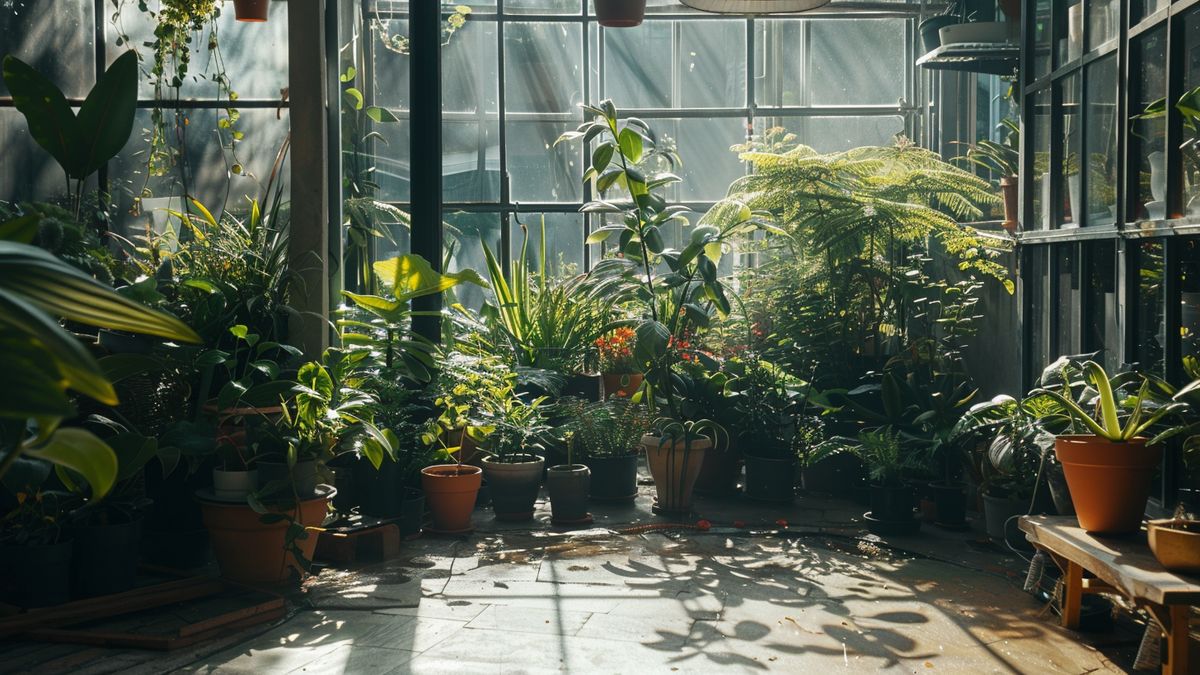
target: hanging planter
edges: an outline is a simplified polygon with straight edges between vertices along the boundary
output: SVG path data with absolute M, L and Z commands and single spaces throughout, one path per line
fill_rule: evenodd
M 266 22 L 268 19 L 269 0 L 234 0 L 236 20 L 242 22 Z
M 683 5 L 702 11 L 727 14 L 765 14 L 806 12 L 829 4 L 831 0 L 681 0 Z
M 600 25 L 611 28 L 623 28 L 636 27 L 643 22 L 646 4 L 646 0 L 594 0 L 594 9 L 596 17 Z

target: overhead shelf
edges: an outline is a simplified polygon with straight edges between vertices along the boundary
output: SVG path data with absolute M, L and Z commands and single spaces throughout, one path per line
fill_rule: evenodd
M 1009 43 L 956 43 L 941 46 L 919 58 L 916 64 L 930 69 L 952 70 L 1000 75 L 1013 75 L 1019 66 L 1020 49 L 1018 45 Z

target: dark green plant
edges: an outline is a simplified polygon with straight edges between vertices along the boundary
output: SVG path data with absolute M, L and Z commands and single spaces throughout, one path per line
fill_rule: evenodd
M 17 505 L 0 518 L 0 546 L 6 547 L 19 546 L 47 546 L 59 543 L 64 535 L 62 522 L 64 494 L 56 492 L 44 492 L 35 487 L 30 491 L 19 491 L 15 493 Z
M 85 181 L 121 151 L 132 133 L 137 97 L 137 56 L 132 52 L 125 52 L 114 61 L 95 84 L 76 114 L 60 89 L 46 77 L 14 56 L 6 56 L 3 62 L 3 76 L 16 108 L 25 116 L 32 138 L 55 159 L 63 169 L 75 219 L 79 221 Z
M 983 169 L 998 178 L 1010 178 L 1019 175 L 1020 128 L 1016 120 L 1004 118 L 997 127 L 1003 137 L 1001 143 L 985 139 L 972 144 L 957 143 L 967 146 L 967 154 L 959 160 Z
M 1167 389 L 1156 378 L 1138 373 L 1123 373 L 1110 377 L 1099 363 L 1087 360 L 1078 369 L 1086 388 L 1084 401 L 1077 400 L 1071 386 L 1073 365 L 1069 362 L 1063 364 L 1062 384 L 1057 387 L 1041 387 L 1031 392 L 1029 396 L 1046 396 L 1060 405 L 1067 416 L 1090 433 L 1112 442 L 1124 442 L 1145 435 L 1164 417 L 1182 412 L 1187 406 L 1180 402 L 1163 402 L 1159 393 Z M 1137 385 L 1136 393 L 1130 394 L 1120 390 Z
M 102 283 L 112 286 L 115 282 L 113 271 L 120 266 L 95 229 L 78 222 L 70 211 L 55 204 L 35 202 L 25 202 L 18 204 L 0 204 L 0 239 L 33 245 L 54 255 L 60 259 L 89 274 Z
M 621 398 L 615 398 L 605 401 L 590 403 L 576 402 L 568 405 L 566 411 L 567 422 L 558 431 L 570 435 L 570 443 L 582 453 L 584 457 L 600 459 L 631 456 L 636 453 L 643 435 L 650 431 L 653 420 L 645 405 Z
M 737 436 L 741 452 L 756 457 L 782 459 L 795 458 L 798 449 L 795 444 L 798 420 L 807 404 L 808 385 L 773 364 L 762 360 L 753 353 L 743 358 L 729 359 L 724 368 L 734 376 L 727 387 L 731 392 L 737 423 Z

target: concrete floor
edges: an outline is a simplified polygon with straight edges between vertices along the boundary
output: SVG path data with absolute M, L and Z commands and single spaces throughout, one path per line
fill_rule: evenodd
M 1025 569 L 1019 558 L 983 542 L 978 532 L 949 533 L 927 525 L 921 535 L 883 541 L 863 536 L 858 508 L 848 502 L 803 497 L 790 507 L 767 507 L 736 501 L 699 503 L 700 513 L 723 514 L 708 532 L 674 530 L 619 534 L 629 523 L 660 522 L 648 514 L 648 488 L 634 507 L 598 509 L 596 529 L 572 533 L 496 524 L 487 510 L 476 511 L 477 533 L 467 538 L 426 537 L 406 543 L 400 559 L 351 571 L 325 570 L 294 597 L 294 611 L 286 620 L 175 654 L 24 644 L 0 650 L 0 671 L 251 673 L 482 673 L 860 672 L 1049 673 L 1125 672 L 1136 633 L 1101 635 L 1098 650 L 1058 627 L 1043 605 L 1019 589 Z M 781 515 L 790 523 L 784 532 L 774 531 Z

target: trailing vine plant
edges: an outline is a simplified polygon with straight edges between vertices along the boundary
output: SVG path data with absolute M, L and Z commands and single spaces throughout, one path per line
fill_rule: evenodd
M 409 37 L 405 35 L 393 35 L 390 31 L 390 21 L 385 21 L 376 14 L 371 20 L 371 30 L 378 35 L 382 45 L 390 51 L 406 56 L 410 54 L 411 45 Z M 442 46 L 448 45 L 453 35 L 464 26 L 472 11 L 471 7 L 464 5 L 455 5 L 453 11 L 446 18 L 442 26 Z
M 115 9 L 110 20 L 117 32 L 116 45 L 127 45 L 137 52 L 143 73 L 153 85 L 153 98 L 157 104 L 150 110 L 150 124 L 145 133 L 149 148 L 146 160 L 146 176 L 141 191 L 134 199 L 134 211 L 139 210 L 141 199 L 151 196 L 149 178 L 165 176 L 178 167 L 185 196 L 189 193 L 185 158 L 187 130 L 190 120 L 186 111 L 178 106 L 181 89 L 190 76 L 195 81 L 210 81 L 216 86 L 216 98 L 225 103 L 217 122 L 216 135 L 220 140 L 229 173 L 242 176 L 246 171 L 237 154 L 237 145 L 245 138 L 238 126 L 240 112 L 235 106 L 238 96 L 228 75 L 220 45 L 218 27 L 224 0 L 111 0 Z M 151 53 L 148 61 L 124 28 L 124 12 L 131 6 L 154 21 L 153 41 L 142 43 Z M 200 72 L 193 69 L 192 49 L 202 39 L 209 59 Z M 164 106 L 163 102 L 172 102 L 177 105 Z

